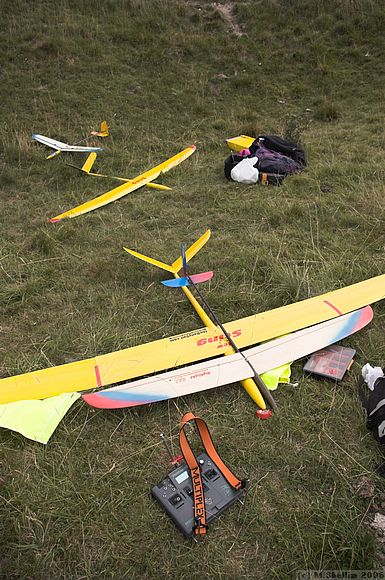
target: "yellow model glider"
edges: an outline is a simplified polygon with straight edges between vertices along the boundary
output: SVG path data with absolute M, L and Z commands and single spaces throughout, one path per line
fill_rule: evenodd
M 170 265 L 155 259 L 126 248 L 123 249 L 135 257 L 169 272 L 173 273 L 175 278 L 179 278 L 178 272 L 182 269 L 183 265 L 181 256 Z M 182 286 L 181 288 L 187 298 L 208 330 L 216 330 L 219 335 L 221 330 L 208 315 L 191 292 L 186 286 Z M 266 409 L 266 404 L 253 378 L 245 378 L 241 383 L 245 390 L 261 409 Z M 186 250 L 185 255 L 186 263 L 203 247 L 210 237 L 212 231 L 208 230 L 191 246 Z M 233 354 L 235 351 L 231 345 L 222 353 L 225 355 Z
M 87 213 L 118 199 L 139 188 L 155 180 L 160 175 L 168 171 L 179 164 L 193 154 L 196 149 L 196 145 L 192 145 L 164 162 L 146 172 L 99 196 L 76 207 L 54 217 L 49 220 L 51 223 L 59 221 L 65 218 L 72 218 Z
M 0 404 L 20 400 L 46 398 L 66 392 L 81 391 L 109 385 L 224 354 L 228 348 L 226 338 L 214 329 L 202 328 L 190 332 L 131 347 L 118 351 L 75 362 L 0 379 Z M 282 335 L 332 319 L 385 298 L 385 274 L 367 280 L 298 302 L 231 322 L 225 325 L 226 331 L 236 338 L 238 349 L 260 343 Z

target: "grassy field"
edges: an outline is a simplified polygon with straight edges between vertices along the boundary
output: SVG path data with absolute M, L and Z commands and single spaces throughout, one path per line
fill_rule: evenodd
M 213 238 L 193 262 L 195 272 L 214 268 L 216 276 L 204 292 L 221 321 L 230 321 L 385 273 L 384 218 L 384 50 L 383 3 L 379 0 L 281 0 L 221 2 L 174 0 L 64 0 L 60 2 L 3 0 L 0 36 L 1 106 L 0 372 L 2 377 L 89 357 L 200 327 L 199 321 L 184 297 L 160 286 L 161 272 L 136 262 L 121 250 L 124 245 L 166 261 L 176 259 L 181 241 L 190 244 L 210 226 Z M 270 421 L 257 421 L 254 405 L 239 384 L 131 411 L 95 411 L 78 400 L 45 447 L 4 429 L 0 433 L 0 578 L 54 580 L 157 578 L 294 579 L 298 570 L 378 569 L 384 557 L 369 524 L 384 500 L 385 482 L 372 471 L 382 455 L 367 431 L 357 395 L 357 378 L 363 363 L 385 364 L 384 303 L 374 305 L 375 318 L 368 328 L 344 342 L 358 351 L 351 374 L 341 385 L 312 380 L 302 375 L 302 363 L 293 364 L 292 375 L 299 387 L 283 386 L 275 393 L 280 410 Z M 250 482 L 244 505 L 237 504 L 212 525 L 206 542 L 196 546 L 183 538 L 150 497 L 149 489 L 171 468 L 158 434 L 166 432 L 176 453 L 178 422 L 187 409 L 205 417 L 224 460 Z M 198 152 L 161 180 L 172 188 L 171 192 L 143 188 L 113 204 L 77 219 L 49 225 L 46 219 L 108 189 L 114 183 L 80 175 L 65 163 L 79 161 L 80 156 L 61 155 L 46 162 L 47 149 L 31 141 L 33 131 L 72 143 L 86 137 L 105 117 L 112 132 L 96 162 L 98 171 L 130 177 L 139 174 L 194 142 Z M 240 134 L 274 133 L 301 140 L 309 154 L 309 169 L 276 188 L 237 185 L 224 180 L 225 138 Z M 374 492 L 364 499 L 353 493 L 354 482 L 364 475 L 374 483 Z

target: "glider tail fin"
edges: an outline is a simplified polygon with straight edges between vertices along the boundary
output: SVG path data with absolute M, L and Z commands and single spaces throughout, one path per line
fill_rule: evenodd
M 181 249 L 182 265 L 182 270 L 184 275 L 187 276 L 188 274 L 188 267 L 186 255 L 185 247 L 182 243 Z
M 100 128 L 99 133 L 100 131 L 100 136 L 101 136 L 105 137 L 109 135 L 109 128 L 107 123 L 105 120 L 100 123 Z
M 173 272 L 179 272 L 184 265 L 185 260 L 185 264 L 196 255 L 209 239 L 211 235 L 211 231 L 209 228 L 204 234 L 185 251 L 184 256 L 180 256 L 177 260 L 174 261 L 171 267 L 173 268 Z
M 59 149 L 53 152 L 45 158 L 48 160 L 51 159 L 57 155 L 61 153 L 61 150 Z
M 185 260 L 185 264 L 199 252 L 203 247 L 205 243 L 209 241 L 211 234 L 211 230 L 207 230 L 202 236 L 187 249 L 183 256 L 179 256 L 171 265 L 175 272 L 179 272 L 183 267 L 183 263 Z
M 105 137 L 109 136 L 109 128 L 107 123 L 104 119 L 104 121 L 101 121 L 99 129 L 99 131 L 93 131 L 92 130 L 91 135 L 101 137 Z
M 81 169 L 84 172 L 88 174 L 91 170 L 96 159 L 97 155 L 95 152 L 91 152 L 87 158 Z

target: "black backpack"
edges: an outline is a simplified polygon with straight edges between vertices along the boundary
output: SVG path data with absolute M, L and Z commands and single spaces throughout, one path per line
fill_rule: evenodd
M 285 176 L 301 172 L 307 164 L 307 158 L 305 150 L 299 145 L 275 135 L 260 135 L 254 140 L 249 148 L 251 157 L 258 156 L 258 162 L 257 167 L 260 173 L 259 179 L 259 183 L 266 185 L 280 185 Z M 245 157 L 240 155 L 232 153 L 225 161 L 224 172 L 227 179 L 231 180 L 231 170 Z
M 258 158 L 258 169 L 263 172 L 286 176 L 297 173 L 302 171 L 302 166 L 291 158 L 281 153 L 267 149 L 263 146 L 259 146 L 255 154 Z
M 232 153 L 225 161 L 224 168 L 225 177 L 229 180 L 231 180 L 231 172 L 234 167 L 241 161 L 245 158 L 243 156 Z
M 359 384 L 359 396 L 366 414 L 366 423 L 367 429 L 371 431 L 374 437 L 381 445 L 385 445 L 385 377 L 380 377 L 375 381 L 373 390 L 369 390 L 363 379 L 360 379 Z
M 304 149 L 298 144 L 274 135 L 261 135 L 257 137 L 249 148 L 251 153 L 255 155 L 260 146 L 275 152 L 280 153 L 292 159 L 301 166 L 304 167 L 307 165 L 307 155 Z

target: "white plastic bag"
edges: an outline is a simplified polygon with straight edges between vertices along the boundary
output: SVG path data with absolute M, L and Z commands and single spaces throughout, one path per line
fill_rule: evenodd
M 253 184 L 258 182 L 259 172 L 257 168 L 253 166 L 256 165 L 258 161 L 258 157 L 252 157 L 250 158 L 246 158 L 239 162 L 231 171 L 231 179 L 238 182 L 246 184 Z
M 381 367 L 373 367 L 367 362 L 362 368 L 362 376 L 364 380 L 368 386 L 370 390 L 374 390 L 374 385 L 377 379 L 384 376 L 384 373 Z

